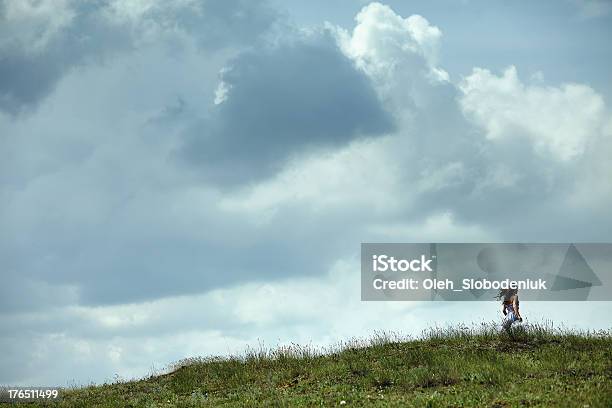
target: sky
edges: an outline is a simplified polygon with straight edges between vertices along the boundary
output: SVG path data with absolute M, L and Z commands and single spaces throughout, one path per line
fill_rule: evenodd
M 358 1 L 136 0 L 0 0 L 0 385 L 77 385 L 141 377 L 161 370 L 182 358 L 240 353 L 250 346 L 297 343 L 321 347 L 384 329 L 415 336 L 431 326 L 500 320 L 495 304 L 466 302 L 360 302 L 360 242 L 612 242 L 612 109 L 612 3 L 605 1 L 391 1 L 384 3 Z M 575 329 L 610 329 L 611 302 L 532 302 L 521 307 L 530 321 L 550 320 Z

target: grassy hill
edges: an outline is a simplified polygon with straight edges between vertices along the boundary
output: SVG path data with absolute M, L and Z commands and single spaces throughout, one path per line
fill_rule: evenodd
M 378 334 L 368 341 L 350 341 L 324 354 L 305 347 L 294 346 L 271 350 L 250 350 L 242 357 L 209 359 L 196 359 L 184 362 L 174 372 L 137 381 L 109 384 L 66 391 L 63 401 L 52 406 L 143 407 L 193 407 L 224 404 L 230 406 L 272 405 L 289 406 L 365 406 L 411 406 L 424 407 L 470 406 L 503 407 L 509 406 L 612 407 L 612 332 L 574 333 L 536 327 L 514 330 L 513 335 L 499 334 L 494 328 L 473 329 L 461 328 L 433 330 L 421 339 L 406 341 L 394 335 Z

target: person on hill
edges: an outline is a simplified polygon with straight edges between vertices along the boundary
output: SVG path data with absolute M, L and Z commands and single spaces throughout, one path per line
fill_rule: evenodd
M 497 299 L 502 301 L 502 311 L 505 316 L 503 320 L 502 327 L 507 331 L 509 330 L 513 323 L 517 321 L 522 322 L 522 318 L 520 314 L 519 306 L 518 289 L 501 289 L 499 293 L 496 297 Z

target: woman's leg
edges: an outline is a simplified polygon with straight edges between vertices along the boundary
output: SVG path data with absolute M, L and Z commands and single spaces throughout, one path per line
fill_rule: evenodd
M 508 312 L 504 319 L 502 326 L 507 331 L 509 330 L 511 326 L 517 319 L 513 311 L 512 310 L 508 310 Z

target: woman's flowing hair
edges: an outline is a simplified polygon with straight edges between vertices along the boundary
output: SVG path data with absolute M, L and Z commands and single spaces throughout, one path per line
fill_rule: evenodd
M 512 296 L 518 293 L 518 289 L 500 289 L 499 293 L 495 296 L 496 300 L 506 301 L 510 299 L 511 297 Z

